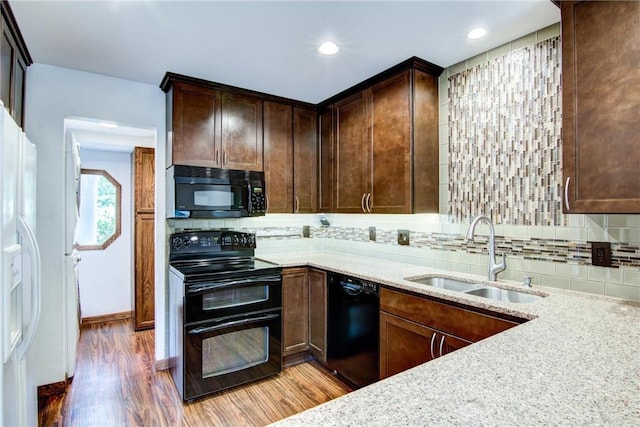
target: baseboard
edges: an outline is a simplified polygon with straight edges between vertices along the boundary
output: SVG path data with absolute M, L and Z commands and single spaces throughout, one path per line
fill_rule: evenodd
M 83 326 L 102 323 L 114 321 L 129 320 L 132 318 L 133 311 L 127 311 L 123 312 L 109 314 L 97 316 L 87 317 L 82 318 L 81 326 Z
M 60 381 L 55 383 L 43 385 L 37 387 L 38 400 L 48 399 L 50 397 L 63 394 L 66 392 L 68 386 L 71 382 L 72 379 L 66 379 L 68 380 Z
M 282 367 L 288 367 L 303 363 L 310 361 L 314 359 L 313 355 L 309 351 L 305 351 L 298 353 L 283 357 Z
M 163 359 L 155 361 L 155 369 L 156 371 L 165 370 L 169 369 L 171 365 L 170 363 L 170 359 Z

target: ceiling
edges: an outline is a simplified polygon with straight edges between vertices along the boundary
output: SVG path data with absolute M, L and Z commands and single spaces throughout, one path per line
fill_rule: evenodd
M 412 56 L 446 67 L 560 21 L 560 10 L 549 0 L 471 1 L 232 1 L 105 0 L 61 1 L 9 0 L 34 62 L 80 70 L 157 85 L 168 71 L 309 102 L 317 103 Z M 317 46 L 329 37 L 341 47 L 337 55 L 325 56 L 317 52 Z M 489 35 L 474 41 L 466 39 L 467 32 L 478 26 L 486 28 Z

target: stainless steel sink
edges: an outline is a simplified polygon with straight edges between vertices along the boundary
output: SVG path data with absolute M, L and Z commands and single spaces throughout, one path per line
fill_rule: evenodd
M 514 303 L 529 303 L 544 297 L 539 295 L 531 294 L 514 290 L 509 290 L 467 281 L 459 280 L 446 277 L 432 276 L 431 277 L 405 278 L 405 280 L 420 284 L 453 291 L 464 293 L 498 301 Z
M 480 288 L 466 291 L 464 292 L 470 295 L 474 295 L 494 300 L 515 303 L 527 303 L 535 301 L 543 297 L 538 295 L 530 294 L 513 290 L 509 290 L 492 287 L 482 287 Z
M 462 281 L 454 279 L 443 277 L 425 277 L 423 278 L 411 278 L 404 279 L 412 282 L 444 289 L 460 292 L 464 292 L 473 290 L 478 289 L 482 287 L 482 285 L 470 282 Z

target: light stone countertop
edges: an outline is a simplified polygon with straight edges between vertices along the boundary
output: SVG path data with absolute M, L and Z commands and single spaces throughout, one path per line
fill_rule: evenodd
M 640 426 L 640 303 L 536 286 L 531 291 L 513 282 L 495 282 L 491 285 L 548 295 L 540 300 L 523 304 L 497 302 L 484 298 L 412 283 L 402 278 L 431 275 L 472 279 L 489 284 L 480 277 L 376 259 L 314 252 L 315 253 L 276 254 L 259 257 L 286 267 L 307 266 L 343 273 L 394 287 L 532 320 L 501 333 L 273 424 L 279 426 L 429 426 L 453 425 L 466 426 L 530 426 L 534 425 L 597 426 Z

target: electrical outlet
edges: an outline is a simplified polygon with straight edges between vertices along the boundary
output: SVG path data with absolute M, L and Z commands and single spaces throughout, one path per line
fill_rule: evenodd
M 376 227 L 369 227 L 369 240 L 371 241 L 375 241 L 376 239 Z
M 607 267 L 611 267 L 611 247 L 610 242 L 591 242 L 592 258 L 592 265 L 599 266 Z
M 306 238 L 310 237 L 310 226 L 306 225 L 304 225 L 302 231 L 303 237 Z
M 398 230 L 398 244 L 401 245 L 408 245 L 410 244 L 410 240 L 409 236 L 410 232 L 409 230 Z

